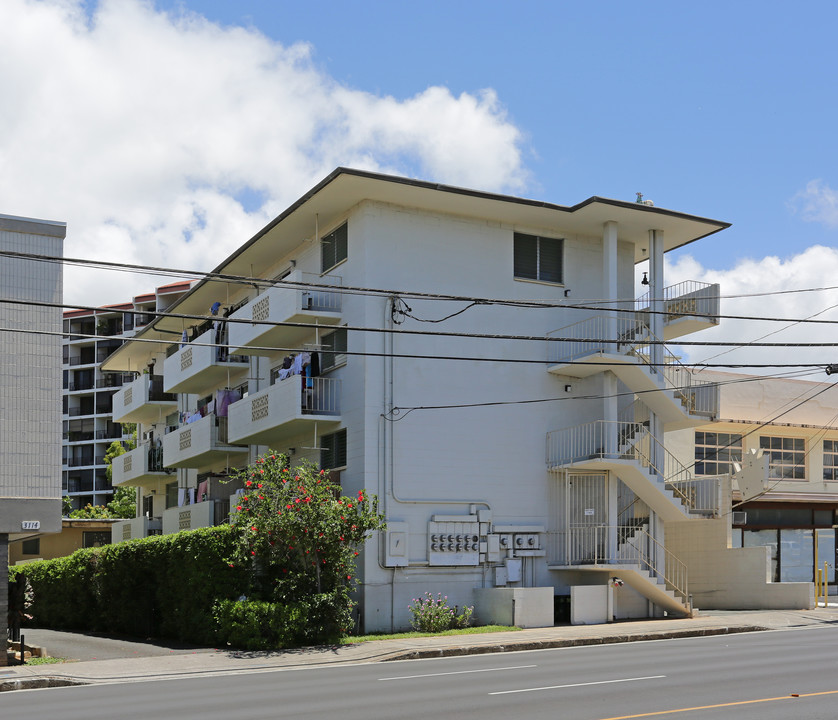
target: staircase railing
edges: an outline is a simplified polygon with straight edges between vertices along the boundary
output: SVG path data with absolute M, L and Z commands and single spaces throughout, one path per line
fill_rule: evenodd
M 664 288 L 663 293 L 664 306 L 667 314 L 666 322 L 673 321 L 685 316 L 715 317 L 719 315 L 720 302 L 719 297 L 719 285 L 695 281 L 685 281 Z M 635 299 L 635 310 L 639 312 L 648 311 L 650 306 L 650 292 Z
M 589 460 L 632 460 L 658 477 L 688 512 L 717 515 L 719 508 L 720 483 L 718 478 L 694 478 L 689 470 L 641 423 L 600 420 L 547 433 L 547 464 L 549 468 L 567 467 Z
M 660 368 L 652 364 L 651 345 L 662 342 L 650 330 L 647 317 L 597 315 L 548 333 L 548 362 L 555 364 L 573 361 L 594 353 L 607 353 L 634 357 L 643 362 L 652 375 L 662 377 L 664 388 L 673 392 L 688 412 L 711 417 L 717 416 L 719 409 L 719 390 L 713 382 L 696 380 L 692 371 L 681 363 L 677 357 L 664 348 L 664 367 Z
M 645 530 L 634 526 L 578 526 L 556 533 L 559 545 L 557 557 L 559 563 L 570 566 L 581 565 L 636 565 L 645 570 L 653 577 L 663 580 L 666 588 L 674 592 L 690 612 L 687 566 Z M 625 538 L 627 542 L 619 543 L 619 537 Z

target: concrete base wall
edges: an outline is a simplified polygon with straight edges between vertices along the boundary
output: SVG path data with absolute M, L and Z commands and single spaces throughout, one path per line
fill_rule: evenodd
M 612 621 L 611 612 L 609 606 L 609 593 L 610 589 L 608 585 L 588 586 L 571 586 L 571 625 L 601 624 Z
M 703 609 L 726 609 L 735 610 L 758 609 L 810 609 L 814 607 L 814 587 L 812 583 L 770 583 L 770 562 L 767 548 L 729 548 L 728 543 L 728 519 L 717 519 L 667 523 L 665 529 L 666 547 L 686 564 L 689 578 L 689 591 L 692 595 L 694 606 Z
M 4 534 L 0 534 L 0 566 L 3 570 L 3 574 L 0 577 L 0 666 L 7 666 L 6 640 L 8 633 L 8 596 L 9 584 L 7 580 L 8 572 L 8 535 Z
M 525 628 L 552 627 L 554 623 L 554 590 L 551 586 L 540 588 L 479 588 L 474 590 L 475 604 L 475 621 L 480 624 L 492 624 L 507 625 Z

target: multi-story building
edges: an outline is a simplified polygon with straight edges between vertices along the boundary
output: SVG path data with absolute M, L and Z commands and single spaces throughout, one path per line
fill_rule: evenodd
M 114 440 L 127 440 L 131 435 L 113 417 L 113 396 L 123 384 L 134 380 L 136 372 L 102 372 L 102 363 L 129 338 L 151 321 L 157 312 L 165 311 L 188 290 L 191 282 L 177 282 L 159 287 L 155 292 L 141 295 L 128 302 L 94 309 L 72 310 L 64 313 L 63 370 L 63 427 L 62 486 L 64 494 L 70 497 L 74 510 L 88 505 L 105 505 L 112 499 L 113 490 L 107 476 L 105 457 L 108 448 Z
M 835 528 L 838 524 L 838 416 L 834 383 L 779 377 L 767 377 L 705 371 L 702 376 L 720 386 L 721 405 L 718 419 L 713 423 L 674 433 L 669 439 L 671 450 L 699 477 L 712 476 L 735 471 L 757 456 L 764 456 L 765 476 L 754 483 L 735 488 L 731 513 L 733 527 L 732 542 L 733 547 L 764 547 L 770 549 L 770 576 L 776 582 L 817 580 L 816 570 L 825 570 L 831 593 L 835 591 L 836 539 Z
M 2 290 L 0 321 L 3 349 L 0 359 L 0 516 L 0 568 L 7 568 L 9 535 L 32 531 L 57 532 L 61 529 L 60 420 L 59 410 L 62 268 L 60 263 L 38 261 L 37 256 L 62 257 L 67 224 L 0 214 L 0 286 Z M 8 582 L 0 581 L 0 638 L 7 638 Z M 0 665 L 6 665 L 6 653 L 4 649 L 0 654 Z
M 442 592 L 456 605 L 478 603 L 478 616 L 522 624 L 552 623 L 556 598 L 570 597 L 575 622 L 693 611 L 688 573 L 713 566 L 713 577 L 728 589 L 719 606 L 810 606 L 812 585 L 767 586 L 765 552 L 730 548 L 730 524 L 722 514 L 727 486 L 720 478 L 697 478 L 667 451 L 665 437 L 669 431 L 703 425 L 718 415 L 718 388 L 698 381 L 665 352 L 664 343 L 717 323 L 718 287 L 692 283 L 664 285 L 663 253 L 727 228 L 727 223 L 639 204 L 594 197 L 570 207 L 339 168 L 226 259 L 173 307 L 173 315 L 156 318 L 106 361 L 106 370 L 124 372 L 145 366 L 148 372 L 114 397 L 114 421 L 140 423 L 144 444 L 114 462 L 114 482 L 141 488 L 141 516 L 114 527 L 115 539 L 210 524 L 226 517 L 236 485 L 222 482 L 269 447 L 329 469 L 349 495 L 364 489 L 378 495 L 389 526 L 367 544 L 358 568 L 360 625 L 368 631 L 407 626 L 409 601 L 425 591 Z M 638 300 L 634 297 L 634 264 L 649 260 L 649 294 Z M 700 541 L 713 553 L 688 565 L 677 556 Z

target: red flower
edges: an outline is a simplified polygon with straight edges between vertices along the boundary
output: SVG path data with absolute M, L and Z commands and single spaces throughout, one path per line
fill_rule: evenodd
M 242 506 L 237 504 L 236 509 L 240 511 L 242 510 Z
M 243 496 L 242 499 L 244 501 L 248 501 L 248 496 Z
M 229 567 L 234 567 L 234 564 L 232 563 L 228 563 Z
M 257 527 L 255 526 L 251 526 L 251 530 L 253 531 L 257 531 Z
M 251 480 L 247 480 L 245 484 L 248 488 L 249 487 L 252 485 L 252 481 Z
M 296 498 L 295 501 L 295 503 L 300 503 L 300 499 L 298 498 Z
M 326 474 L 325 473 L 325 470 L 321 470 L 319 474 L 322 475 Z
M 256 554 L 255 551 L 251 551 L 251 555 L 255 555 Z
M 263 484 L 262 483 L 258 483 L 256 487 L 261 489 L 263 486 Z
M 287 505 L 286 506 L 287 509 L 292 509 L 292 505 L 289 504 Z
M 351 575 L 348 575 L 346 576 L 347 580 L 351 580 L 352 575 L 351 577 Z

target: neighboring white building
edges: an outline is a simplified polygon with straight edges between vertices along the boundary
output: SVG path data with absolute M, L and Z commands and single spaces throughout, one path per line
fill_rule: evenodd
M 721 408 L 717 422 L 671 434 L 669 447 L 685 464 L 692 465 L 696 477 L 736 471 L 751 452 L 766 456 L 767 473 L 763 481 L 737 487 L 731 511 L 733 523 L 732 544 L 736 546 L 769 548 L 771 560 L 770 576 L 775 582 L 814 581 L 816 567 L 822 571 L 825 563 L 831 592 L 835 591 L 836 542 L 834 529 L 838 523 L 838 396 L 831 380 L 816 381 L 704 371 L 700 376 L 720 384 Z
M 0 335 L 4 349 L 0 361 L 0 568 L 7 568 L 9 534 L 25 531 L 57 532 L 61 530 L 60 404 L 60 366 L 62 279 L 62 265 L 58 263 L 0 254 L 0 286 L 3 300 L 0 304 Z M 63 240 L 66 235 L 66 223 L 0 215 L 0 251 L 58 257 L 63 256 Z M 7 621 L 8 582 L 0 581 L 0 637 L 6 638 Z M 7 664 L 4 650 L 0 655 L 0 665 Z
M 113 396 L 122 385 L 135 379 L 134 373 L 104 373 L 100 366 L 128 338 L 132 337 L 155 317 L 155 313 L 164 311 L 176 302 L 190 287 L 190 281 L 181 281 L 159 287 L 153 292 L 134 297 L 132 301 L 95 309 L 71 310 L 64 312 L 63 371 L 63 423 L 62 486 L 64 494 L 70 497 L 74 510 L 89 505 L 106 505 L 112 498 L 113 490 L 107 478 L 107 467 L 103 458 L 113 440 L 128 440 L 130 434 L 124 435 L 121 424 L 113 420 L 112 406 Z
M 149 371 L 114 398 L 114 421 L 137 421 L 154 440 L 114 462 L 114 482 L 142 487 L 143 516 L 114 527 L 115 540 L 143 535 L 158 522 L 164 533 L 221 521 L 236 486 L 219 482 L 268 447 L 317 462 L 337 475 L 347 495 L 363 489 L 378 494 L 389 528 L 368 543 L 360 564 L 360 625 L 367 631 L 406 627 L 410 600 L 425 591 L 444 592 L 455 605 L 478 603 L 478 617 L 527 624 L 552 623 L 554 598 L 570 597 L 574 622 L 692 612 L 689 569 L 676 555 L 701 540 L 714 554 L 704 563 L 729 590 L 721 606 L 810 606 L 811 585 L 767 586 L 765 554 L 731 549 L 722 480 L 696 479 L 666 450 L 665 433 L 706 423 L 718 414 L 718 391 L 671 361 L 661 343 L 717 323 L 719 287 L 692 283 L 665 287 L 663 253 L 724 229 L 727 223 L 648 206 L 594 197 L 570 207 L 339 168 L 219 265 L 216 272 L 265 281 L 253 283 L 209 279 L 198 283 L 171 309 L 181 317 L 160 317 L 136 335 L 140 342 L 128 342 L 106 361 L 107 371 Z M 634 298 L 634 264 L 649 260 L 650 301 Z M 284 373 L 283 360 L 294 355 L 317 364 L 310 376 Z M 158 377 L 164 392 L 177 393 L 177 404 L 154 399 L 150 389 Z

